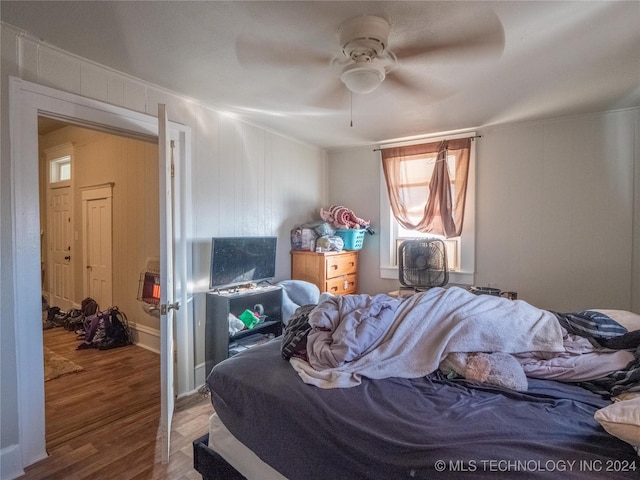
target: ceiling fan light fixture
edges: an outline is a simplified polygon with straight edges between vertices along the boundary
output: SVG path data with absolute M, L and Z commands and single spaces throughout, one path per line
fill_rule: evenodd
M 359 62 L 346 66 L 341 73 L 340 79 L 351 92 L 359 94 L 368 94 L 375 90 L 382 82 L 385 78 L 385 71 L 382 66 L 370 63 L 363 64 Z

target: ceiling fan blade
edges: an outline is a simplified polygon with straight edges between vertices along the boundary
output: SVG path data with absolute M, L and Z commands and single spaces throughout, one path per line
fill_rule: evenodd
M 350 93 L 346 87 L 341 81 L 336 79 L 321 90 L 318 94 L 314 96 L 311 102 L 311 106 L 325 109 L 336 110 L 341 110 L 348 106 Z
M 383 84 L 387 83 L 392 86 L 400 88 L 413 95 L 417 95 L 422 98 L 426 97 L 428 98 L 443 99 L 456 93 L 454 90 L 440 83 L 429 79 L 413 77 L 412 78 L 395 70 L 388 73 Z
M 310 66 L 330 66 L 332 58 L 324 52 L 316 51 L 311 48 L 305 48 L 291 43 L 277 42 L 251 35 L 242 35 L 235 40 L 236 56 L 240 64 L 252 66 L 256 65 L 274 67 L 294 67 L 298 68 Z
M 427 40 L 411 45 L 396 47 L 391 46 L 391 50 L 395 53 L 399 61 L 409 61 L 417 59 L 421 60 L 427 57 L 434 60 L 456 61 L 465 60 L 472 60 L 480 56 L 484 57 L 499 57 L 504 49 L 505 37 L 503 25 L 496 16 L 493 22 L 479 22 L 472 24 L 465 22 L 457 28 L 452 28 L 439 36 L 445 38 L 431 41 Z

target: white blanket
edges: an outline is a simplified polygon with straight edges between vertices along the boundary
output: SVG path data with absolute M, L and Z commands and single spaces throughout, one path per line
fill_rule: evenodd
M 338 316 L 321 303 L 317 308 L 330 314 L 332 318 L 328 321 L 322 316 L 309 315 L 312 330 L 306 342 L 310 363 L 296 357 L 289 360 L 304 382 L 323 388 L 344 388 L 359 385 L 363 377 L 378 379 L 393 377 L 414 378 L 424 376 L 434 371 L 449 352 L 495 352 L 514 353 L 534 351 L 563 352 L 563 332 L 554 315 L 520 300 L 514 301 L 487 295 L 477 296 L 456 286 L 446 289 L 434 288 L 399 301 L 397 308 L 393 308 L 393 317 L 385 332 L 366 336 L 368 340 L 362 346 L 350 345 L 348 360 L 337 363 L 335 367 L 316 369 L 312 365 L 322 365 L 328 356 L 326 350 L 331 348 L 331 341 L 327 342 L 337 331 L 336 346 L 343 351 L 348 340 L 339 334 L 342 321 L 354 323 L 352 315 L 363 315 L 360 302 L 337 302 Z M 314 351 L 321 351 L 324 358 L 314 358 Z M 313 343 L 317 341 L 322 343 L 318 349 Z M 325 332 L 321 335 L 314 335 L 318 332 Z

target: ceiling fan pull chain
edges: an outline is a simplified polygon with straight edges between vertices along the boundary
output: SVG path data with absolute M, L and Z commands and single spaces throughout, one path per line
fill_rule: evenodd
M 353 92 L 350 92 L 350 127 L 353 127 Z

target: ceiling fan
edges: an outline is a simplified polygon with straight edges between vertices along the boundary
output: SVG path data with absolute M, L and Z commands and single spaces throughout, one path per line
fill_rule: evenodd
M 445 39 L 442 34 L 435 38 L 429 38 L 428 34 L 417 43 L 406 45 L 399 44 L 389 48 L 389 37 L 394 37 L 389 21 L 381 17 L 372 15 L 363 15 L 344 21 L 338 29 L 339 52 L 331 54 L 308 45 L 304 47 L 295 42 L 276 42 L 249 36 L 241 36 L 236 41 L 236 55 L 241 64 L 248 65 L 286 66 L 302 68 L 315 67 L 339 67 L 338 77 L 342 83 L 332 83 L 320 103 L 326 104 L 333 99 L 343 98 L 345 90 L 358 94 L 368 94 L 376 90 L 383 82 L 388 83 L 412 93 L 443 96 L 450 91 L 447 87 L 428 85 L 429 80 L 412 73 L 416 60 L 426 62 L 435 58 L 446 58 L 447 62 L 462 61 L 500 55 L 504 47 L 504 31 L 500 20 L 492 13 L 491 17 L 482 22 L 467 21 L 448 32 Z
M 386 20 L 380 17 L 369 15 L 365 15 L 348 20 L 339 27 L 339 36 L 342 58 L 338 57 L 334 58 L 334 62 L 346 64 L 340 73 L 340 79 L 351 92 L 361 94 L 367 94 L 372 92 L 384 81 L 387 72 L 396 62 L 396 57 L 388 47 L 388 38 L 390 26 Z

